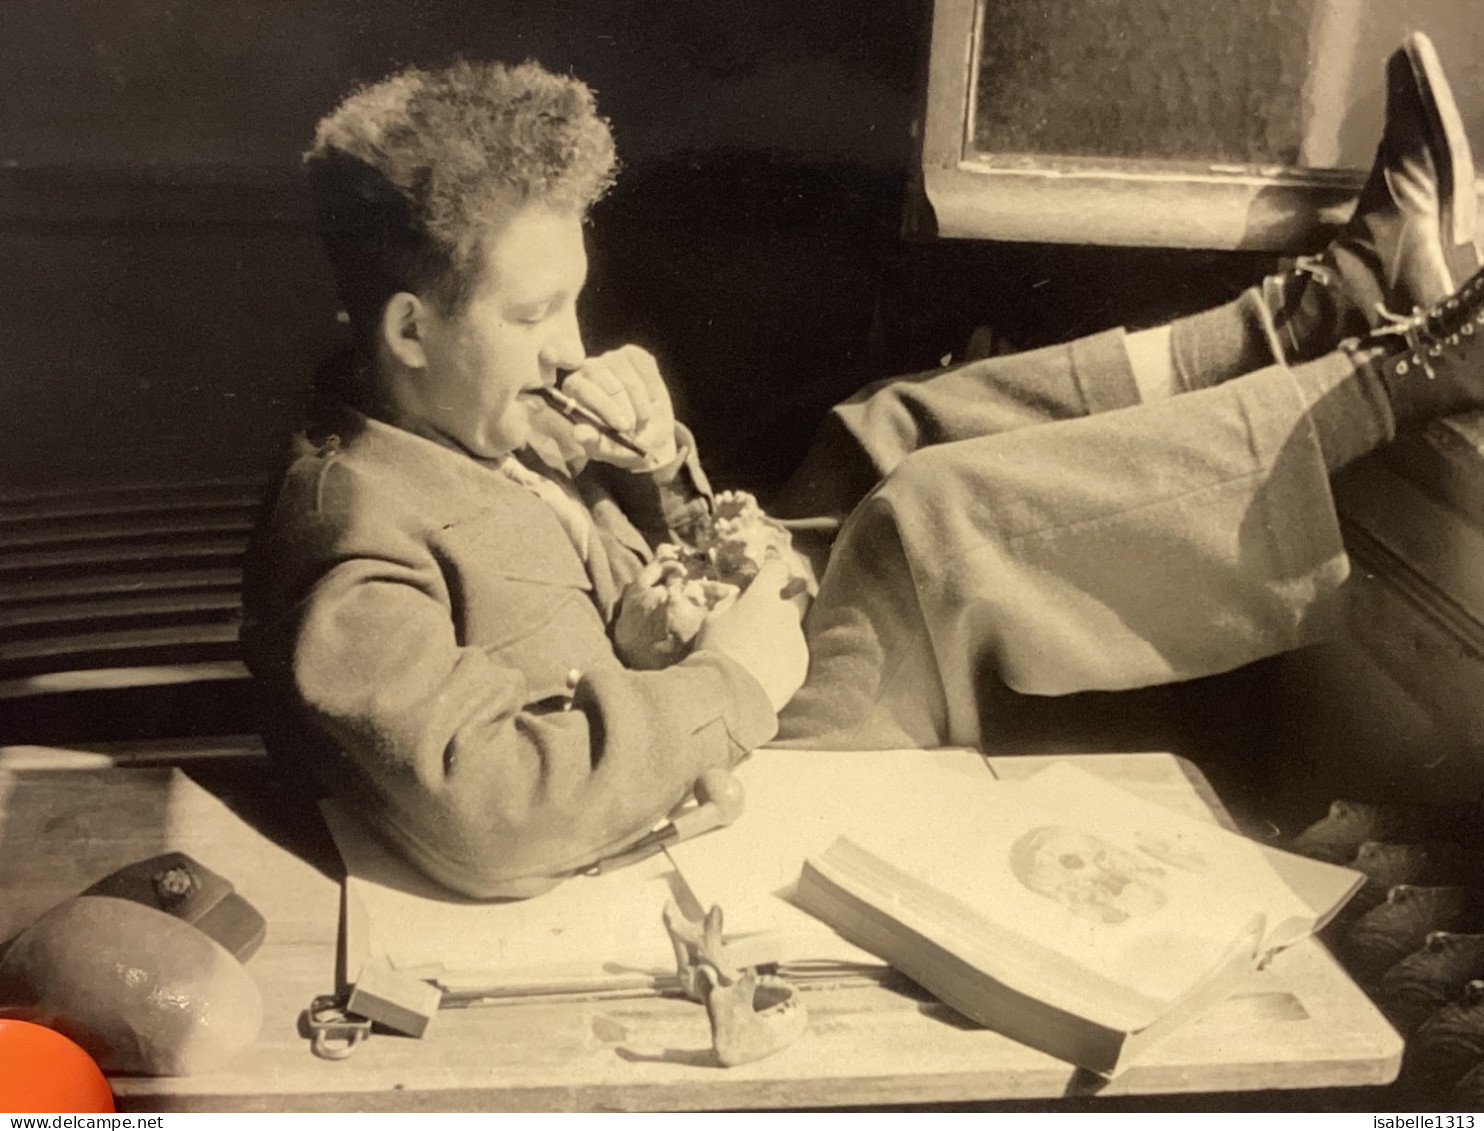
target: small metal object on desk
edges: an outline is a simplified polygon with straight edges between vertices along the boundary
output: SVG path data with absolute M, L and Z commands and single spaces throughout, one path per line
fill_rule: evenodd
M 311 1002 L 306 1012 L 306 1022 L 311 1034 L 311 1050 L 315 1056 L 329 1060 L 343 1060 L 352 1055 L 357 1048 L 372 1033 L 372 1020 L 347 1011 L 339 995 L 318 995 Z

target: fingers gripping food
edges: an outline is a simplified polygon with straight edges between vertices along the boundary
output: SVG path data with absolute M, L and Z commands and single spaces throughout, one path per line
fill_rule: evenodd
M 748 491 L 730 491 L 717 494 L 711 518 L 696 531 L 694 545 L 660 544 L 655 559 L 625 595 L 616 632 L 618 651 L 629 667 L 649 670 L 667 667 L 686 656 L 708 615 L 730 604 L 751 583 L 766 559 L 782 556 L 812 593 L 815 585 L 804 563 L 793 553 L 791 535 L 785 527 L 765 514 Z

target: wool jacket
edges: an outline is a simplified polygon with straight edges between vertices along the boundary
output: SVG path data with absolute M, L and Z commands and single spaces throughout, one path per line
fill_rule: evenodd
M 632 840 L 680 802 L 704 769 L 732 764 L 776 733 L 777 718 L 761 686 L 738 664 L 714 652 L 697 652 L 664 671 L 628 671 L 615 655 L 609 631 L 624 586 L 652 556 L 652 547 L 693 518 L 709 492 L 688 434 L 681 431 L 682 460 L 660 473 L 636 475 L 593 463 L 572 480 L 595 525 L 583 556 L 549 504 L 487 463 L 336 404 L 295 441 L 286 472 L 249 551 L 244 589 L 243 649 L 265 700 L 264 735 L 274 758 L 345 800 L 360 819 L 431 876 L 457 891 L 481 897 L 532 895 Z

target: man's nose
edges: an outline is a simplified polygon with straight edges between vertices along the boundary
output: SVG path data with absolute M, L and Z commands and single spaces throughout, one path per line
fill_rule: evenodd
M 551 335 L 541 350 L 541 360 L 547 367 L 568 370 L 580 368 L 586 358 L 586 354 L 575 308 L 553 326 Z

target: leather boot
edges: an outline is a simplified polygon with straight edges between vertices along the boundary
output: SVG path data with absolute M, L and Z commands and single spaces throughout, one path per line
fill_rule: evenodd
M 1292 270 L 1266 279 L 1261 291 L 1288 364 L 1309 360 L 1335 348 L 1343 339 L 1361 336 L 1387 325 L 1386 310 L 1401 313 L 1428 308 L 1454 293 L 1484 260 L 1476 240 L 1476 204 L 1473 160 L 1459 113 L 1429 38 L 1414 32 L 1388 60 L 1386 122 L 1376 159 L 1351 219 L 1333 243 L 1319 256 L 1299 259 Z
M 1484 407 L 1484 271 L 1478 271 L 1456 293 L 1426 311 L 1418 310 L 1407 316 L 1390 316 L 1386 324 L 1357 342 L 1347 343 L 1358 363 L 1378 375 L 1390 400 L 1398 432 L 1413 430 L 1438 417 Z

